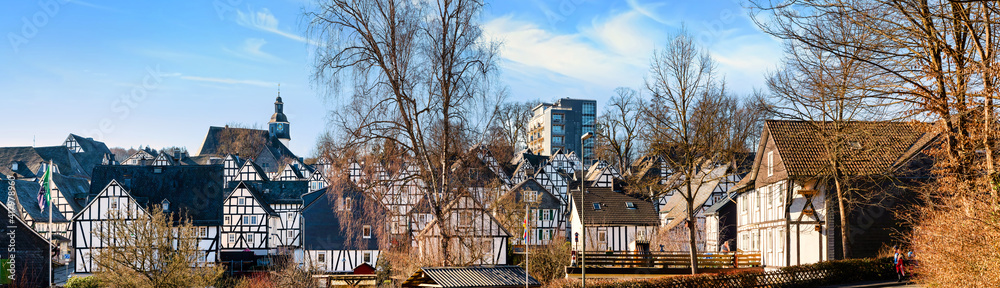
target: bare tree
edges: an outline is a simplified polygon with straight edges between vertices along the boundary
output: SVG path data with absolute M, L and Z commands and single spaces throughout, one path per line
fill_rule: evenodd
M 380 201 L 398 196 L 395 184 L 408 183 L 417 191 L 403 191 L 425 198 L 436 219 L 448 219 L 453 202 L 468 194 L 469 173 L 457 168 L 470 144 L 482 142 L 504 95 L 495 91 L 490 80 L 495 70 L 496 45 L 483 39 L 478 22 L 484 3 L 476 0 L 447 0 L 428 2 L 397 0 L 330 0 L 320 2 L 316 11 L 305 13 L 310 22 L 310 34 L 324 45 L 317 46 L 314 82 L 337 96 L 344 90 L 351 92 L 344 106 L 331 114 L 331 136 L 319 145 L 327 148 L 326 155 L 348 158 L 330 158 L 340 174 L 353 163 L 364 163 L 365 170 L 362 188 L 367 196 Z M 444 265 L 451 265 L 454 258 L 449 247 L 456 232 L 449 221 L 438 221 L 443 241 L 439 241 Z M 405 217 L 405 211 L 389 211 L 396 217 Z M 350 89 L 344 89 L 342 83 L 349 83 Z
M 528 123 L 533 115 L 532 109 L 540 103 L 540 101 L 535 100 L 523 102 L 507 102 L 503 103 L 498 111 L 495 124 L 491 127 L 492 133 L 495 136 L 491 142 L 490 148 L 501 163 L 508 163 L 514 154 L 526 148 L 528 140 Z
M 848 162 L 861 153 L 868 153 L 882 147 L 861 147 L 859 139 L 871 138 L 872 126 L 852 123 L 864 120 L 883 120 L 885 116 L 884 109 L 892 103 L 867 88 L 876 85 L 867 65 L 853 58 L 839 56 L 808 46 L 788 41 L 785 51 L 786 55 L 784 68 L 771 74 L 767 83 L 771 93 L 767 96 L 759 95 L 757 99 L 768 113 L 782 119 L 803 121 L 811 127 L 809 135 L 824 145 L 821 155 L 825 166 L 815 171 L 816 175 L 798 175 L 814 177 L 823 183 L 828 183 L 834 188 L 836 203 L 840 217 L 840 235 L 844 258 L 851 258 L 850 217 L 857 206 L 869 203 L 876 193 L 851 193 L 851 183 L 859 177 L 866 177 L 871 175 L 860 175 L 849 168 Z M 792 195 L 786 195 L 785 203 L 791 203 Z M 847 32 L 849 28 L 841 26 L 839 32 Z M 839 22 L 824 22 L 829 26 Z M 842 38 L 848 36 L 841 33 Z M 789 211 L 786 206 L 786 216 Z
M 223 268 L 205 261 L 205 252 L 198 248 L 199 238 L 194 226 L 187 219 L 163 212 L 159 207 L 154 206 L 146 211 L 112 211 L 112 220 L 106 221 L 94 231 L 100 240 L 103 247 L 94 253 L 96 269 L 95 275 L 103 284 L 116 287 L 173 287 L 206 286 L 214 285 L 223 272 Z
M 243 158 L 255 158 L 267 144 L 268 139 L 266 131 L 258 129 L 257 126 L 246 125 L 237 123 L 231 123 L 226 125 L 218 135 L 218 142 L 217 155 L 236 155 Z
M 720 140 L 728 136 L 730 131 L 728 109 L 719 109 L 725 105 L 736 100 L 726 95 L 724 86 L 715 76 L 715 65 L 707 52 L 698 48 L 688 34 L 682 30 L 662 49 L 654 52 L 646 87 L 652 98 L 642 112 L 649 129 L 646 135 L 652 153 L 664 155 L 670 170 L 675 173 L 673 187 L 666 187 L 661 194 L 674 189 L 685 200 L 686 222 L 689 232 L 690 257 L 692 273 L 697 273 L 696 218 L 696 192 L 713 179 L 704 179 L 718 173 L 706 173 L 726 158 L 727 149 Z
M 640 154 L 641 136 L 644 132 L 640 115 L 644 102 L 634 89 L 623 87 L 615 88 L 616 95 L 611 97 L 603 113 L 598 119 L 595 148 L 595 154 L 601 159 L 605 159 L 623 175 L 632 175 L 632 164 L 636 156 Z
M 940 142 L 928 150 L 934 157 L 933 181 L 926 188 L 921 199 L 924 204 L 913 217 L 914 231 L 913 244 L 925 261 L 925 279 L 935 286 L 991 286 L 995 279 L 973 276 L 997 274 L 995 270 L 983 271 L 979 263 L 996 262 L 995 256 L 977 257 L 961 252 L 969 246 L 956 246 L 951 244 L 972 243 L 969 231 L 960 228 L 969 225 L 984 226 L 978 239 L 991 239 L 1000 233 L 994 216 L 985 216 L 1000 210 L 996 168 L 998 131 L 994 101 L 997 97 L 998 59 L 996 52 L 1000 45 L 997 30 L 998 3 L 994 1 L 886 0 L 751 1 L 751 15 L 765 32 L 784 40 L 856 62 L 869 69 L 863 72 L 873 82 L 858 88 L 868 90 L 877 97 L 901 103 L 907 114 L 923 120 L 936 122 L 931 132 L 940 133 Z

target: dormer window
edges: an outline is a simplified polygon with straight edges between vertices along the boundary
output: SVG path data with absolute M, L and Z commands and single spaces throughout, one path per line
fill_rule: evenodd
M 637 209 L 634 203 L 635 202 L 625 202 L 626 207 L 629 209 Z
M 169 207 L 170 203 L 167 199 L 164 199 L 161 203 L 162 208 L 163 212 L 167 212 L 169 211 Z
M 601 204 L 599 203 L 593 203 L 594 210 L 601 210 Z
M 11 170 L 13 171 L 17 171 L 19 169 L 18 164 L 17 162 L 13 162 L 11 165 Z
M 362 235 L 364 239 L 370 239 L 372 230 L 371 231 L 371 226 L 367 225 L 364 225 L 362 230 Z

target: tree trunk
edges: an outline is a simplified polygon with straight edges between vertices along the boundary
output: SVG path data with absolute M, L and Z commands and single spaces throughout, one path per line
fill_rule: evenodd
M 691 267 L 691 274 L 698 274 L 698 263 L 697 254 L 698 250 L 696 244 L 697 239 L 696 230 L 695 214 L 693 209 L 694 203 L 694 197 L 691 185 L 694 183 L 689 183 L 687 188 L 689 197 L 687 203 L 687 226 L 689 230 L 690 259 Z
M 843 256 L 844 259 L 849 259 L 851 254 L 850 251 L 849 216 L 847 213 L 847 209 L 845 201 L 845 194 L 843 190 L 841 178 L 838 172 L 835 172 L 834 181 L 836 190 L 840 216 L 840 228 Z

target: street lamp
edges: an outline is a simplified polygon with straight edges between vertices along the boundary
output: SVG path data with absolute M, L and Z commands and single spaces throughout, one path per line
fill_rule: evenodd
M 584 149 L 584 141 L 590 138 L 594 135 L 593 132 L 588 132 L 581 136 L 580 142 L 581 146 L 580 147 L 581 174 L 580 182 L 581 196 L 580 213 L 581 227 L 583 234 L 583 244 L 580 255 L 581 259 L 582 288 L 586 288 L 585 260 L 586 246 L 586 228 L 584 218 L 585 205 L 584 198 L 586 186 L 585 183 L 585 173 L 583 169 Z

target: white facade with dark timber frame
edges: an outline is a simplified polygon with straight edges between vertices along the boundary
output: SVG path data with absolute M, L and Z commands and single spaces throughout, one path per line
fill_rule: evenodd
M 266 255 L 272 246 L 269 240 L 271 233 L 270 228 L 272 223 L 279 215 L 269 207 L 255 191 L 245 183 L 240 182 L 226 198 L 223 205 L 224 222 L 222 228 L 222 252 L 251 250 L 256 255 Z

